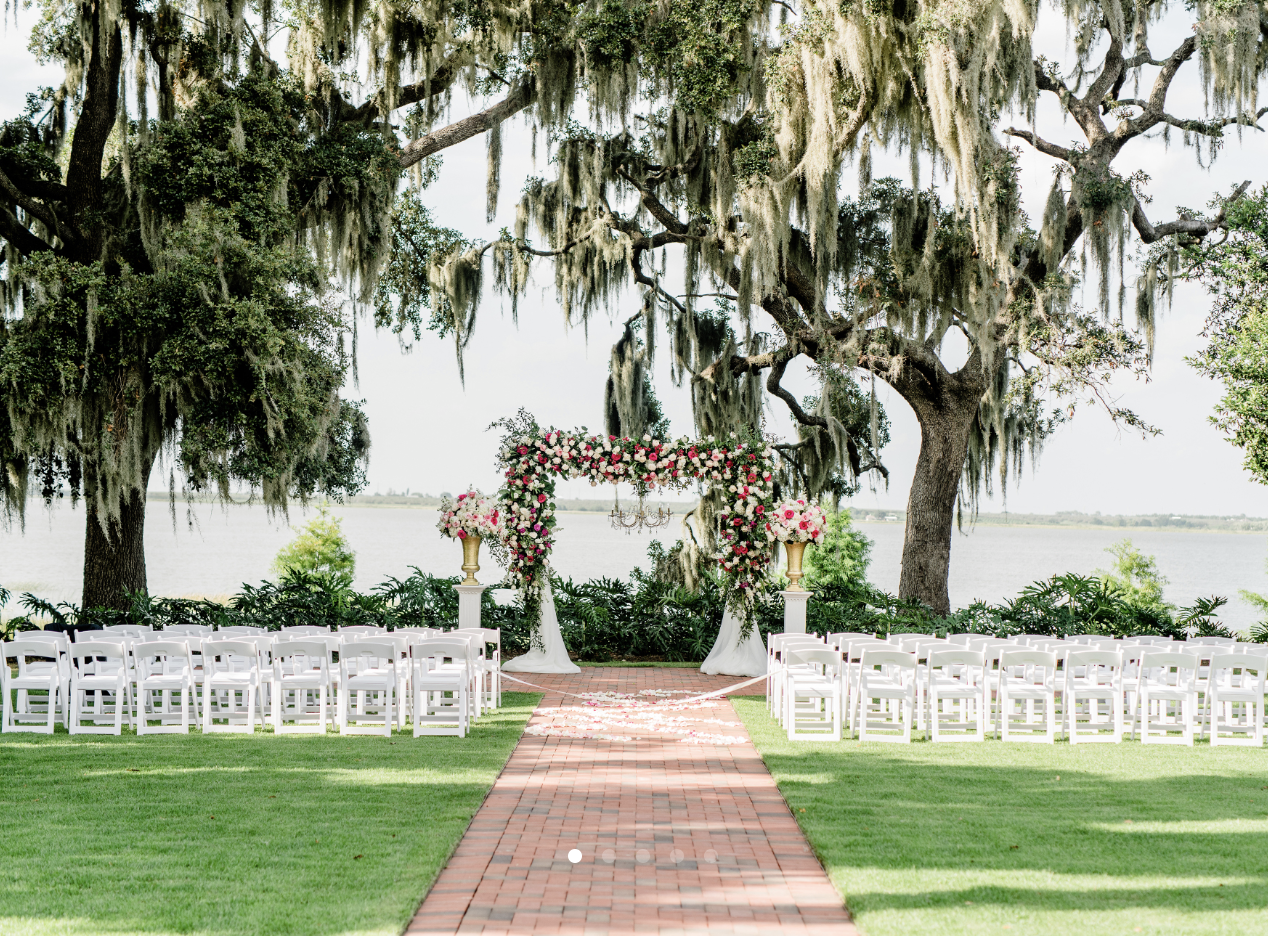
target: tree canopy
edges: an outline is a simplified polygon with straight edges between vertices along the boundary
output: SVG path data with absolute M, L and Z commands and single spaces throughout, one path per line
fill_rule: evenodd
M 356 488 L 368 438 L 358 406 L 340 398 L 357 308 L 409 342 L 428 326 L 466 345 L 486 286 L 520 297 L 537 258 L 549 266 L 566 320 L 618 314 L 628 328 L 614 349 L 604 419 L 624 428 L 656 421 L 646 370 L 658 324 L 668 327 L 675 376 L 690 387 L 699 436 L 758 431 L 768 400 L 782 401 L 799 429 L 781 448 L 784 487 L 840 495 L 881 464 L 884 425 L 871 384 L 885 381 L 914 408 L 923 443 L 910 498 L 901 592 L 944 612 L 953 511 L 1017 466 L 1083 400 L 1099 398 L 1117 421 L 1151 430 L 1109 395 L 1114 371 L 1146 372 L 1156 298 L 1178 249 L 1227 226 L 1229 205 L 1159 223 L 1149 218 L 1147 177 L 1113 168 L 1128 145 L 1163 146 L 1169 133 L 1211 156 L 1226 132 L 1255 125 L 1267 18 L 1260 0 L 1067 0 L 1041 9 L 1038 0 L 585 0 L 494 0 L 228 4 L 130 0 L 108 5 L 43 0 L 32 48 L 66 68 L 62 87 L 38 92 L 0 138 L 0 238 L 4 238 L 4 501 L 18 507 L 33 473 L 45 492 L 82 488 L 91 509 L 85 582 L 144 586 L 137 518 L 152 461 L 163 452 L 192 488 L 248 481 L 268 502 Z M 519 114 L 550 154 L 550 175 L 526 181 L 511 229 L 487 244 L 434 224 L 421 195 L 443 149 L 483 133 L 487 141 L 486 219 L 500 202 L 503 122 Z M 1041 219 L 1023 214 L 1016 141 L 1053 159 L 1056 169 Z M 1130 321 L 1124 262 L 1131 239 L 1171 247 L 1144 271 Z M 1070 60 L 1056 63 L 1033 49 L 1041 16 L 1070 33 Z M 1167 99 L 1178 76 L 1205 94 L 1205 114 L 1174 115 Z M 1150 37 L 1166 16 L 1193 21 L 1175 48 L 1154 52 Z M 801 400 L 784 386 L 792 362 L 812 366 L 822 390 Z M 872 160 L 882 154 L 908 158 L 908 180 L 872 179 Z M 1038 119 L 1045 98 L 1080 138 L 1063 144 Z M 1093 286 L 1091 310 L 1078 303 L 1080 282 Z M 642 294 L 633 310 L 621 309 L 628 287 Z
M 560 124 L 541 111 L 552 151 L 552 174 L 526 182 L 513 229 L 492 242 L 457 245 L 429 259 L 430 290 L 444 297 L 445 325 L 461 349 L 473 328 L 489 265 L 493 286 L 514 298 L 527 288 L 533 259 L 547 259 L 566 320 L 580 321 L 615 308 L 623 287 L 638 287 L 644 323 L 667 325 L 677 376 L 691 382 L 697 432 L 715 435 L 759 426 L 766 397 L 781 400 L 797 423 L 799 439 L 781 450 L 793 468 L 788 484 L 815 494 L 829 490 L 833 472 L 850 478 L 881 467 L 873 421 L 851 426 L 835 410 L 833 390 L 870 377 L 888 383 L 914 409 L 923 443 L 909 500 L 901 592 L 946 612 L 950 537 L 956 505 L 972 510 L 977 496 L 1016 470 L 1083 401 L 1099 402 L 1115 421 L 1149 434 L 1157 429 L 1116 402 L 1110 384 L 1118 371 L 1147 378 L 1161 268 L 1148 264 L 1129 307 L 1126 259 L 1132 240 L 1174 250 L 1227 227 L 1227 198 L 1209 215 L 1150 220 L 1147 176 L 1114 169 L 1128 145 L 1162 147 L 1171 133 L 1209 159 L 1226 132 L 1255 125 L 1266 21 L 1262 3 L 1074 0 L 1041 8 L 1037 0 L 761 3 L 738 0 L 662 4 L 608 0 L 584 7 L 575 34 L 588 115 Z M 1023 213 L 1018 163 L 1022 144 L 1053 160 L 1054 171 L 1041 218 Z M 793 361 L 810 362 L 827 390 L 809 408 L 783 385 Z M 1034 49 L 1040 17 L 1071 35 L 1068 62 L 1051 61 Z M 1168 98 L 1180 76 L 1205 94 L 1205 114 L 1176 116 Z M 1191 18 L 1191 28 L 1171 50 L 1153 52 L 1150 37 L 1165 17 Z M 1050 101 L 1078 139 L 1060 144 L 1039 120 L 1041 100 Z M 910 179 L 872 179 L 874 156 L 906 156 Z M 629 373 L 640 346 L 626 342 L 614 351 L 613 375 Z M 640 396 L 641 384 L 625 380 L 616 387 Z M 490 200 L 500 177 L 490 162 Z

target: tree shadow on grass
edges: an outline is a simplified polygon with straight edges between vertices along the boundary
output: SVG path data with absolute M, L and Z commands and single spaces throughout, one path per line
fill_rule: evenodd
M 366 737 L 243 735 L 95 738 L 5 734 L 0 740 L 0 909 L 0 933 L 168 933 L 307 934 L 399 932 L 465 828 L 511 751 L 538 695 L 508 695 L 508 708 L 481 721 L 467 738 Z
M 1268 754 L 1258 749 L 1153 747 L 1127 742 L 1121 745 L 927 744 L 792 743 L 755 704 L 740 708 L 756 744 L 805 833 L 856 914 L 991 904 L 1036 912 L 1112 911 L 1146 907 L 1189 912 L 1244 912 L 1248 929 L 1260 910 L 1268 915 Z

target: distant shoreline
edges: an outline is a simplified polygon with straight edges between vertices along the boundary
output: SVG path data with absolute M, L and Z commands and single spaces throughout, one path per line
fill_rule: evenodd
M 975 526 L 1050 528 L 1121 531 L 1125 533 L 1146 531 L 1221 532 L 1268 535 L 1268 518 L 1183 515 L 1161 513 L 1104 515 L 1075 512 L 1053 513 L 983 513 L 970 523 L 966 518 L 965 531 Z M 394 494 L 359 494 L 338 505 L 375 508 L 438 509 L 440 498 L 428 494 L 410 495 Z M 849 507 L 855 523 L 905 525 L 905 511 Z M 613 505 L 605 500 L 581 499 L 558 499 L 555 506 L 560 513 L 609 513 Z M 651 500 L 652 507 L 662 506 L 676 515 L 682 515 L 694 508 L 695 502 Z M 153 490 L 149 495 L 151 500 L 167 502 L 168 493 Z M 218 503 L 215 497 L 202 497 L 191 500 L 196 503 Z M 236 505 L 246 505 L 246 495 L 233 497 Z M 632 506 L 633 501 L 627 498 L 622 501 L 622 506 Z

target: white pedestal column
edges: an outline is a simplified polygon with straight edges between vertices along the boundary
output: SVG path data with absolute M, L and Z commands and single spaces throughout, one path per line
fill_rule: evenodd
M 807 609 L 808 600 L 813 594 L 809 591 L 780 591 L 780 595 L 785 599 L 784 632 L 789 633 L 806 633 Z
M 460 584 L 455 586 L 459 596 L 459 610 L 458 629 L 480 628 L 482 624 L 481 617 L 481 597 L 487 586 L 482 584 L 472 585 L 464 585 Z

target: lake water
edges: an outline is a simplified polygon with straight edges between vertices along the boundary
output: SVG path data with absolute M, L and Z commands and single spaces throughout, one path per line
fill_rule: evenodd
M 955 607 L 978 598 L 997 603 L 1035 580 L 1068 571 L 1087 573 L 1112 561 L 1103 549 L 1127 535 L 1144 553 L 1154 555 L 1168 580 L 1167 599 L 1180 605 L 1213 593 L 1230 597 L 1222 620 L 1239 629 L 1259 620 L 1256 610 L 1239 599 L 1238 589 L 1268 590 L 1264 567 L 1268 540 L 1261 534 L 1103 529 L 983 526 L 953 538 L 950 596 Z M 147 515 L 146 545 L 150 591 L 157 595 L 229 596 L 245 582 L 256 583 L 265 577 L 276 552 L 294 536 L 288 523 L 257 506 L 178 505 L 176 527 L 165 502 L 151 501 Z M 334 509 L 357 556 L 357 587 L 370 588 L 390 575 L 404 578 L 413 564 L 430 573 L 460 574 L 461 547 L 438 536 L 436 510 L 388 507 L 347 506 Z M 24 531 L 0 529 L 0 585 L 51 599 L 78 601 L 82 576 L 84 512 L 65 505 L 51 513 L 32 505 Z M 563 513 L 553 560 L 558 573 L 581 580 L 603 576 L 624 578 L 633 566 L 645 565 L 647 546 L 658 533 L 629 534 L 613 531 L 602 513 Z M 870 580 L 892 593 L 898 586 L 903 532 L 902 524 L 860 522 L 857 526 L 874 542 Z M 502 576 L 485 551 L 480 580 L 491 583 Z M 678 536 L 678 518 L 658 535 L 667 544 Z M 300 524 L 305 516 L 293 511 L 290 523 Z

